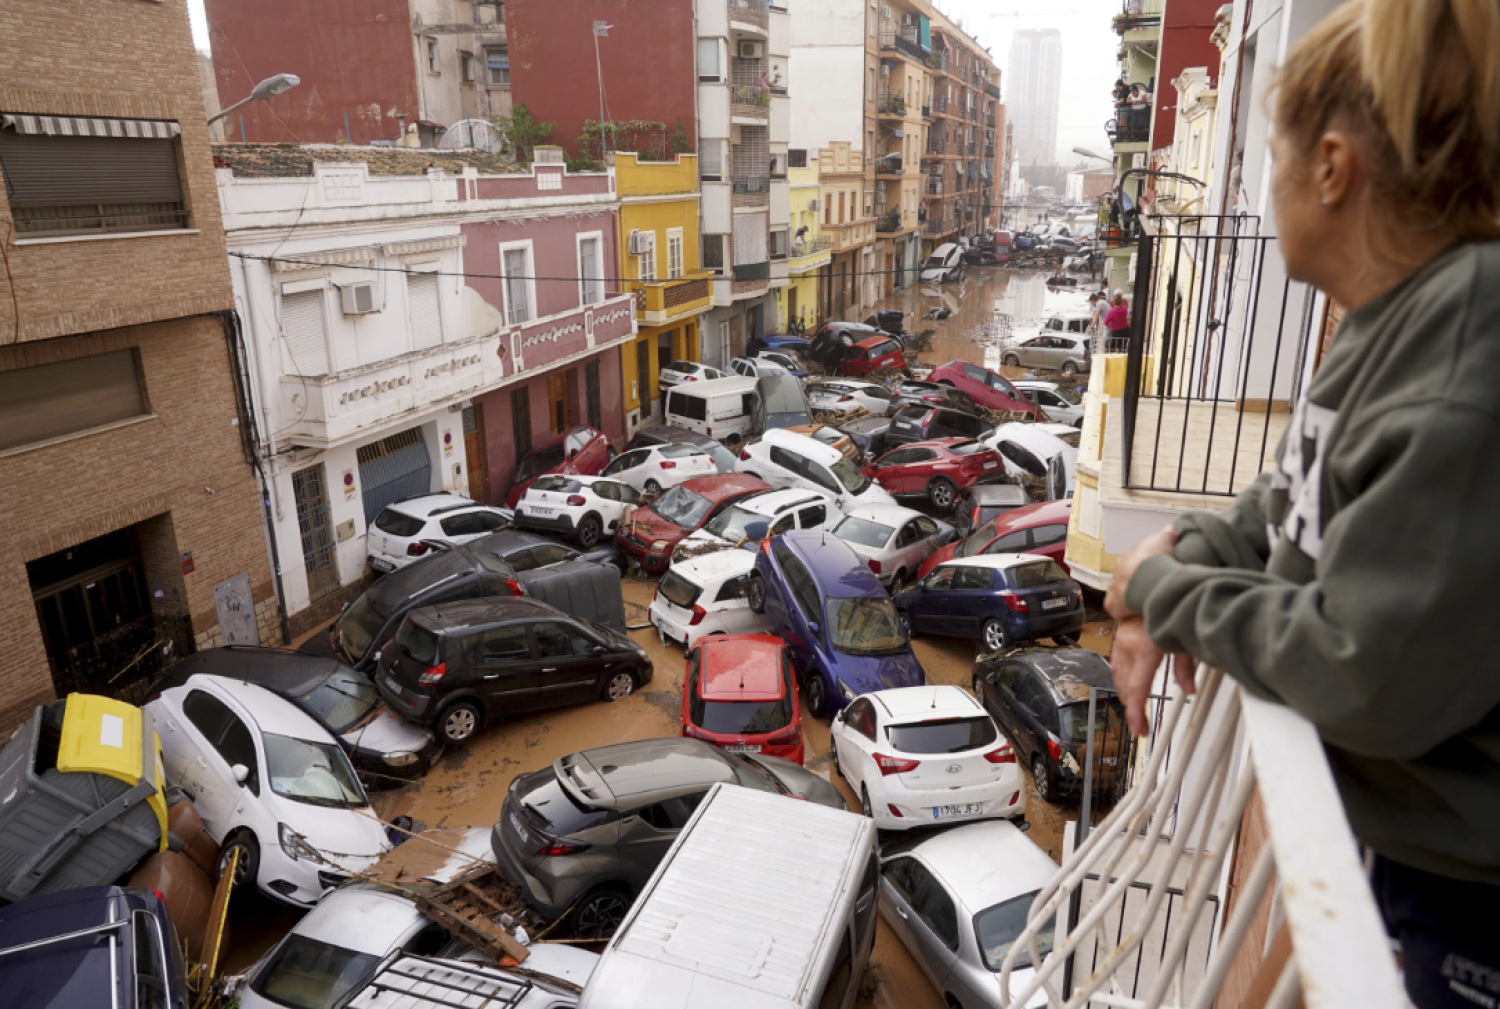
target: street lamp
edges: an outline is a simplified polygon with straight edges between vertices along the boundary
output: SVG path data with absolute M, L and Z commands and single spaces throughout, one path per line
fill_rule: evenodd
M 1113 165 L 1113 159 L 1081 147 L 1076 147 L 1072 149 L 1073 153 L 1107 162 Z
M 248 97 L 224 109 L 207 120 L 209 125 L 228 116 L 232 112 L 252 102 L 265 100 L 285 92 L 301 83 L 300 78 L 291 74 L 279 74 L 257 83 Z

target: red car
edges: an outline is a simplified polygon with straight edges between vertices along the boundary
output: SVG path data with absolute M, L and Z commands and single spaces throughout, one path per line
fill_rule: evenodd
M 771 486 L 758 478 L 736 473 L 725 473 L 694 478 L 667 490 L 648 507 L 638 507 L 619 523 L 614 542 L 627 554 L 635 558 L 647 573 L 660 573 L 669 566 L 673 549 L 678 543 L 735 502 L 752 495 L 771 490 Z
M 1068 567 L 1064 560 L 1072 499 L 1066 499 L 1025 506 L 1008 511 L 985 523 L 964 539 L 938 549 L 923 562 L 919 570 L 919 577 L 924 577 L 939 564 L 950 559 L 997 553 L 1033 553 L 1053 559 L 1067 571 Z
M 532 449 L 521 460 L 506 498 L 506 505 L 514 509 L 527 489 L 541 476 L 552 474 L 598 475 L 616 454 L 603 433 L 590 427 L 581 426 Z
M 855 377 L 864 376 L 877 369 L 886 368 L 908 369 L 908 365 L 897 342 L 886 336 L 874 336 L 857 342 L 846 348 L 835 369 L 838 374 Z
M 896 497 L 926 496 L 937 509 L 945 511 L 953 506 L 961 490 L 970 488 L 986 477 L 1002 477 L 1005 472 L 1002 458 L 997 451 L 973 439 L 950 437 L 922 441 L 902 446 L 886 453 L 863 471 Z
M 1001 411 L 1014 411 L 1030 415 L 1040 421 L 1045 420 L 1036 407 L 1006 379 L 997 373 L 964 361 L 954 361 L 934 369 L 927 380 L 954 387 L 968 394 L 977 404 L 990 410 Z
M 782 640 L 773 636 L 761 635 L 715 635 L 704 638 L 688 653 L 681 715 L 683 736 L 703 740 L 727 750 L 773 756 L 803 765 L 804 749 L 795 675 L 790 653 Z

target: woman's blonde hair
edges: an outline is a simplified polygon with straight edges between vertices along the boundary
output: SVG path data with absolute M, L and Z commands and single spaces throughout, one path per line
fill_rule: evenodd
M 1300 153 L 1309 154 L 1329 127 L 1348 129 L 1363 139 L 1370 158 L 1371 239 L 1385 256 L 1402 260 L 1403 232 L 1436 229 L 1470 241 L 1500 237 L 1500 0 L 1348 0 L 1295 44 L 1276 80 L 1275 107 L 1277 127 Z

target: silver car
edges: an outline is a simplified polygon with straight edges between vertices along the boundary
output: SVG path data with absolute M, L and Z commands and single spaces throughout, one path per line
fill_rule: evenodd
M 892 504 L 872 504 L 854 507 L 831 531 L 838 538 L 844 540 L 869 567 L 884 587 L 898 587 L 919 570 L 923 561 L 937 549 L 956 539 L 955 527 L 909 508 Z
M 894 850 L 881 859 L 878 910 L 948 1005 L 961 1005 L 967 1009 L 1005 1006 L 998 977 L 1011 946 L 1025 925 L 1035 895 L 1058 873 L 1058 866 L 1013 824 L 1000 819 L 959 825 Z M 1032 974 L 1029 955 L 1023 951 L 1011 971 L 1011 992 L 1018 993 Z M 1051 950 L 1052 930 L 1040 934 L 1038 944 L 1043 957 Z M 1028 1006 L 1046 1005 L 1045 993 L 1039 991 Z
M 1090 339 L 1087 334 L 1044 330 L 1041 334 L 1021 341 L 1006 348 L 1001 361 L 1006 365 L 1060 371 L 1064 376 L 1088 371 L 1090 367 Z

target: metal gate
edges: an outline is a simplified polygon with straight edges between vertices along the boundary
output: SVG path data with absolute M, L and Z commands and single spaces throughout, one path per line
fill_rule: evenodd
M 431 462 L 421 428 L 411 428 L 358 448 L 357 455 L 366 523 L 367 527 L 387 505 L 404 498 L 429 492 L 431 488 Z
M 292 473 L 293 490 L 309 592 L 309 600 L 314 601 L 338 589 L 340 584 L 330 510 L 326 492 L 325 473 L 323 463 Z

